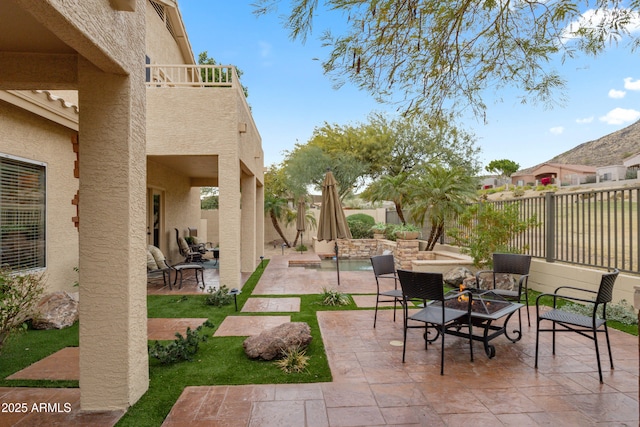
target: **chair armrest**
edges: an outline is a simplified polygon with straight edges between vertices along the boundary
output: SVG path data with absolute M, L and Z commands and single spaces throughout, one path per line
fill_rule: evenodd
M 477 271 L 475 275 L 475 276 L 477 280 L 481 274 L 484 274 L 493 273 L 493 270 L 479 270 L 481 271 Z
M 557 289 L 553 292 L 557 294 L 560 289 L 569 289 L 577 291 L 587 292 L 588 293 L 596 294 L 598 293 L 597 291 L 581 288 L 574 287 L 570 286 L 561 286 L 557 288 L 555 288 Z
M 560 298 L 571 301 L 575 301 L 587 303 L 594 303 L 594 301 L 592 300 L 581 298 L 566 295 L 557 293 L 544 293 L 537 296 L 536 301 L 536 307 L 540 306 L 539 305 L 539 301 L 542 297 L 547 296 L 553 297 L 554 299 L 554 303 L 553 307 L 555 308 L 556 304 L 556 298 Z M 580 290 L 582 289 L 576 288 L 574 288 Z

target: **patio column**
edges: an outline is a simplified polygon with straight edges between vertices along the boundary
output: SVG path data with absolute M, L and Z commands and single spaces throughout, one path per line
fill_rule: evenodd
M 256 248 L 256 253 L 257 257 L 264 256 L 264 225 L 265 221 L 264 210 L 264 185 L 260 185 L 256 187 L 256 242 L 255 240 Z
M 79 208 L 80 373 L 81 409 L 88 411 L 126 409 L 135 403 L 148 389 L 147 325 L 145 255 L 145 183 L 146 179 L 144 71 L 141 67 L 127 76 L 104 73 L 83 58 L 79 58 L 79 103 L 81 110 L 79 128 L 80 197 Z
M 220 284 L 225 285 L 229 288 L 240 287 L 241 271 L 241 214 L 240 210 L 241 202 L 241 172 L 239 159 L 235 154 L 222 154 L 218 156 L 219 168 L 219 213 L 220 265 Z
M 256 208 L 256 177 L 252 175 L 247 175 L 243 174 L 241 180 L 241 228 L 242 238 L 241 243 L 241 272 L 253 272 L 257 264 L 256 243 L 256 219 L 257 215 Z

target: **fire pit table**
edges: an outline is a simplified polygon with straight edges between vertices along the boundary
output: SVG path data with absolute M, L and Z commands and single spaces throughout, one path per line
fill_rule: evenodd
M 514 343 L 520 340 L 522 336 L 522 332 L 518 329 L 511 331 L 516 336 L 510 336 L 507 327 L 510 317 L 525 305 L 506 300 L 501 296 L 489 290 L 483 290 L 466 288 L 472 292 L 472 304 L 471 321 L 474 328 L 483 328 L 482 335 L 473 334 L 472 339 L 483 342 L 484 346 L 485 352 L 489 358 L 495 357 L 495 347 L 489 343 L 493 339 L 504 334 L 510 341 Z M 445 304 L 446 307 L 455 309 L 466 310 L 468 304 L 463 295 L 457 299 L 448 300 Z M 445 333 L 461 337 L 467 338 L 468 334 L 460 331 L 461 323 L 453 324 L 446 328 Z M 448 292 L 447 295 L 457 294 L 458 290 Z M 504 319 L 503 323 L 497 324 L 493 323 L 499 320 Z

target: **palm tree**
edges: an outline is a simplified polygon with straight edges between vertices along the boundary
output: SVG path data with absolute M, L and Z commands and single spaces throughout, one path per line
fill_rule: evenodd
M 449 219 L 454 217 L 462 212 L 467 204 L 476 196 L 476 186 L 475 179 L 464 169 L 452 167 L 445 167 L 438 164 L 426 166 L 423 173 L 409 183 L 412 202 L 410 208 L 411 217 L 417 223 L 423 225 L 428 216 L 431 225 L 426 250 L 432 250 L 444 231 L 445 222 Z
M 404 203 L 407 198 L 409 189 L 408 186 L 408 174 L 404 172 L 394 176 L 388 175 L 383 176 L 379 179 L 371 184 L 362 194 L 363 199 L 373 202 L 384 201 L 391 201 L 395 204 L 395 209 L 402 224 L 407 224 L 402 210 Z
M 274 228 L 287 246 L 291 247 L 282 230 L 279 223 L 280 220 L 286 220 L 288 214 L 291 210 L 288 205 L 288 201 L 286 199 L 277 197 L 271 194 L 265 194 L 264 206 L 264 210 L 270 217 Z

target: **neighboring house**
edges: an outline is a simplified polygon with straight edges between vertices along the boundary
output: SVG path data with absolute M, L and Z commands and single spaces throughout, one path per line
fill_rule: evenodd
M 261 140 L 233 67 L 197 66 L 175 0 L 84 0 L 78 3 L 53 0 L 0 1 L 0 188 L 4 197 L 1 203 L 0 258 L 21 270 L 45 270 L 49 289 L 74 290 L 75 267 L 79 267 L 80 317 L 80 379 L 82 410 L 127 409 L 148 389 L 148 361 L 140 354 L 147 354 L 145 245 L 156 244 L 174 260 L 179 260 L 174 227 L 185 233 L 188 227 L 219 227 L 200 221 L 199 186 L 218 186 L 220 197 L 220 246 L 222 254 L 220 281 L 231 288 L 240 284 L 241 272 L 254 271 L 263 250 L 263 155 Z M 201 83 L 201 68 L 211 75 L 227 76 L 209 84 Z M 147 68 L 140 67 L 146 55 Z
M 575 185 L 586 182 L 587 177 L 596 175 L 596 168 L 591 166 L 562 164 L 556 163 L 544 163 L 535 167 L 514 173 L 511 177 L 512 184 L 520 186 L 539 183 L 544 180 L 557 185 Z
M 623 165 L 608 165 L 610 166 L 597 167 L 596 172 L 597 182 L 614 181 L 624 180 L 626 176 L 627 167 Z
M 640 153 L 636 154 L 628 157 L 623 160 L 623 164 L 626 168 L 634 170 L 640 170 Z

